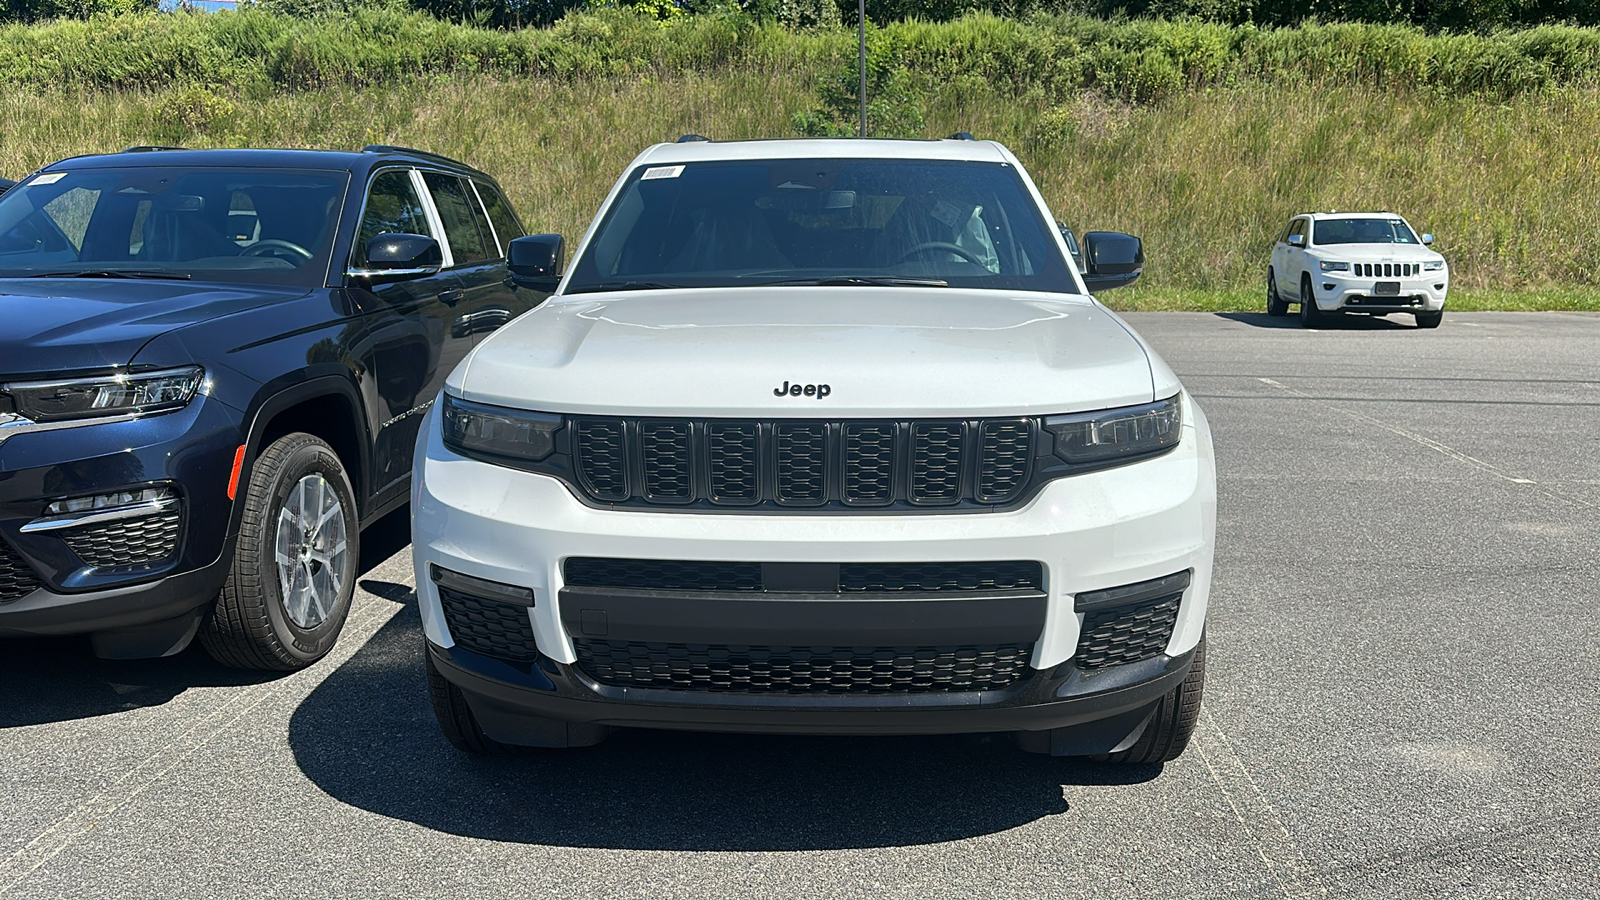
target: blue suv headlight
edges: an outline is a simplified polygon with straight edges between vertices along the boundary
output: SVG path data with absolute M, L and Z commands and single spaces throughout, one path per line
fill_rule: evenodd
M 0 392 L 8 396 L 15 413 L 35 423 L 47 423 L 118 416 L 132 416 L 174 410 L 187 405 L 201 388 L 204 380 L 204 371 L 198 365 L 174 369 L 88 378 L 0 384 Z

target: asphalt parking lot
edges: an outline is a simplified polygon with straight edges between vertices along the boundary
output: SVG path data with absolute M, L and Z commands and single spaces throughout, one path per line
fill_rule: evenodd
M 427 705 L 404 519 L 393 516 L 368 535 L 361 592 L 340 647 L 316 667 L 285 677 L 234 672 L 212 664 L 197 647 L 169 661 L 100 662 L 81 640 L 0 640 L 0 894 L 9 897 L 535 897 L 1589 897 L 1600 895 L 1600 666 L 1596 653 L 1600 515 L 1600 317 L 1571 314 L 1449 314 L 1438 332 L 1415 331 L 1406 315 L 1311 332 L 1263 315 L 1142 314 L 1128 317 L 1175 368 L 1209 413 L 1218 451 L 1220 507 L 1207 694 L 1199 732 L 1185 757 L 1164 767 L 1114 768 L 1020 754 L 1004 739 L 973 737 L 864 739 L 628 732 L 595 749 L 476 761 L 453 752 L 439 736 Z

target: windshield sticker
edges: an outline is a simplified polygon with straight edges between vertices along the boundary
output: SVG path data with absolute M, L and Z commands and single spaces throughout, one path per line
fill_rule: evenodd
M 939 221 L 949 228 L 955 228 L 961 213 L 957 207 L 945 200 L 940 199 L 929 213 L 930 216 Z
M 678 165 L 676 166 L 670 166 L 654 167 L 647 169 L 641 177 L 641 180 L 665 179 L 676 178 L 680 176 L 684 170 L 685 165 Z
M 66 177 L 67 173 L 60 172 L 38 176 L 32 183 L 32 185 L 48 185 L 53 184 Z

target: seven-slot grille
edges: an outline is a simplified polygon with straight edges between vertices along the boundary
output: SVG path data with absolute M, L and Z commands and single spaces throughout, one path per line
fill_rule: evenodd
M 580 417 L 572 419 L 572 443 L 579 485 L 590 498 L 604 502 L 637 502 L 667 506 L 699 503 L 722 507 L 747 507 L 766 504 L 789 507 L 883 507 L 901 503 L 914 506 L 999 505 L 1020 498 L 1030 482 L 1037 424 L 1031 418 L 907 421 L 885 420 L 749 420 L 623 419 Z
M 1379 264 L 1367 263 L 1354 263 L 1353 268 L 1353 275 L 1363 277 L 1410 277 L 1420 273 L 1421 269 L 1419 264 L 1403 264 L 1383 263 Z

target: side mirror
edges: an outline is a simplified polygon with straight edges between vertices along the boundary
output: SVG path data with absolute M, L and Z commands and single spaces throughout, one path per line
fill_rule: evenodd
M 1299 247 L 1305 247 L 1305 236 L 1300 234 L 1295 234 L 1288 237 L 1287 242 L 1290 246 Z
M 1422 243 L 1425 245 L 1431 245 L 1434 241 L 1434 235 L 1430 233 L 1424 233 L 1421 237 Z
M 1082 244 L 1086 270 L 1083 279 L 1089 291 L 1097 292 L 1131 285 L 1141 276 L 1144 261 L 1141 239 L 1130 235 L 1112 232 L 1088 232 L 1083 237 Z
M 564 240 L 560 234 L 528 235 L 512 240 L 507 247 L 507 264 L 515 284 L 537 290 L 553 292 L 560 279 L 564 258 Z
M 366 250 L 367 263 L 365 268 L 351 268 L 346 272 L 350 277 L 361 278 L 386 277 L 411 277 L 437 273 L 443 265 L 442 249 L 434 238 L 422 235 L 402 233 L 384 233 L 376 236 L 368 243 Z

